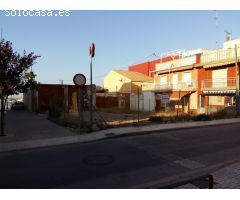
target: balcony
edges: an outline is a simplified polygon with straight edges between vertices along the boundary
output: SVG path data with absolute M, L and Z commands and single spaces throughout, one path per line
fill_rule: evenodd
M 190 82 L 180 82 L 176 84 L 171 83 L 169 82 L 164 84 L 158 83 L 144 83 L 142 86 L 143 91 L 162 91 L 160 92 L 169 91 L 180 91 L 178 90 L 185 91 L 193 91 L 197 89 L 197 81 L 192 81 Z
M 206 65 L 219 64 L 221 63 L 226 64 L 235 62 L 235 49 L 229 49 L 225 50 L 221 49 L 219 50 L 213 51 L 206 53 L 201 56 L 201 65 Z M 240 48 L 238 48 L 237 51 L 238 59 L 240 56 Z
M 230 79 L 218 79 L 208 80 L 204 80 L 203 79 L 202 84 L 201 86 L 202 90 L 231 90 L 236 89 L 236 79 L 234 78 Z
M 193 65 L 195 62 L 196 64 L 196 55 L 192 56 L 183 58 L 170 61 L 156 64 L 156 71 L 159 71 L 170 70 L 182 67 Z

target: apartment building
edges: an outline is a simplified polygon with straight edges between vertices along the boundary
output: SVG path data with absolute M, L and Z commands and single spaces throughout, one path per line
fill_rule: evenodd
M 240 39 L 230 40 L 224 42 L 223 48 L 213 50 L 201 49 L 203 48 L 182 52 L 179 55 L 180 59 L 174 59 L 167 62 L 160 63 L 156 63 L 154 74 L 154 84 L 145 84 L 143 88 L 144 92 L 153 93 L 155 97 L 155 111 L 166 111 L 190 113 L 207 113 L 216 111 L 227 106 L 231 106 L 235 104 L 236 88 L 235 43 L 237 46 L 238 67 L 239 69 L 240 47 Z M 163 96 L 169 96 L 169 102 L 163 104 L 161 98 Z
M 240 47 L 240 38 L 235 40 L 229 40 L 225 42 L 222 49 L 218 49 L 211 51 L 209 51 L 201 56 L 201 62 L 197 66 L 199 72 L 198 81 L 199 85 L 198 90 L 199 96 L 198 100 L 199 108 L 199 112 L 213 112 L 219 109 L 223 108 L 227 106 L 235 106 L 236 88 L 237 88 L 236 81 L 236 69 L 240 70 L 239 69 Z M 235 44 L 237 47 L 237 51 L 235 51 Z
M 166 110 L 173 112 L 177 112 L 196 113 L 198 105 L 197 104 L 198 72 L 195 66 L 196 64 L 200 63 L 200 56 L 207 50 L 201 49 L 196 49 L 196 50 L 181 52 L 179 56 L 181 59 L 174 59 L 170 61 L 162 63 L 156 63 L 156 69 L 154 75 L 154 84 L 150 85 L 151 84 L 145 85 L 145 91 L 151 91 L 155 93 L 156 104 L 155 107 L 156 111 L 167 111 Z M 162 103 L 161 98 L 164 94 L 164 96 L 169 96 L 169 101 L 166 106 L 166 103 Z

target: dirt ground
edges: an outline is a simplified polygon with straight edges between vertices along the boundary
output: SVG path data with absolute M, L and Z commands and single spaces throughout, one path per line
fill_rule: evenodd
M 106 124 L 108 128 L 118 127 L 133 126 L 142 126 L 150 123 L 152 122 L 148 121 L 149 118 L 149 114 L 144 113 L 140 113 L 139 116 L 139 121 L 138 118 L 138 114 L 136 113 L 128 113 L 130 114 L 122 113 L 118 113 L 98 112 L 94 112 L 93 117 L 93 121 L 97 124 L 105 123 Z M 79 119 L 78 114 L 79 113 L 70 113 L 72 114 L 67 114 L 60 120 L 60 124 L 64 125 L 65 126 L 70 127 L 74 129 L 78 128 Z M 87 124 L 89 123 L 89 112 L 85 112 L 84 115 L 84 123 Z

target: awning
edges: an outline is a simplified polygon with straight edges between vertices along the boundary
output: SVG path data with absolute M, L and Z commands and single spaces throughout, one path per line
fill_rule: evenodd
M 206 90 L 202 91 L 202 94 L 205 95 L 217 95 L 232 94 L 236 94 L 236 90 Z
M 182 99 L 182 97 L 186 96 L 191 94 L 193 92 L 185 91 L 175 91 L 171 93 L 170 98 L 171 101 L 177 101 L 181 99 Z

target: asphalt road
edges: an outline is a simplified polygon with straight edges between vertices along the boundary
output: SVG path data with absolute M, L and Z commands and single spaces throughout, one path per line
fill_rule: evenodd
M 0 188 L 126 188 L 152 181 L 184 173 L 201 168 L 207 167 L 234 159 L 240 159 L 240 124 L 234 125 L 230 125 L 173 131 L 162 133 L 154 133 L 138 136 L 130 136 L 89 143 L 65 145 L 55 147 L 43 148 L 14 152 L 0 153 Z

